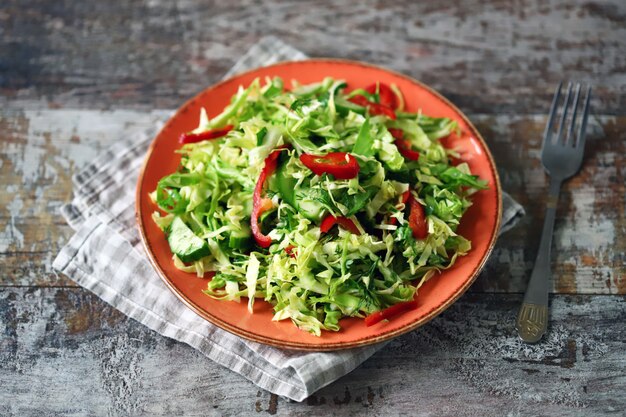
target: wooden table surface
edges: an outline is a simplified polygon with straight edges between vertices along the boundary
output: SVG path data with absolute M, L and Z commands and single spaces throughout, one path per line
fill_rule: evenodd
M 626 99 L 626 3 L 555 0 L 439 2 L 328 1 L 220 2 L 148 0 L 91 2 L 3 0 L 0 13 L 0 416 L 84 415 L 365 415 L 420 415 L 473 416 L 536 415 L 568 416 L 623 415 L 626 405 L 626 229 L 625 209 Z M 301 403 L 291 403 L 261 390 L 242 377 L 210 361 L 191 348 L 158 335 L 122 315 L 51 268 L 51 262 L 72 233 L 59 214 L 59 207 L 72 197 L 71 175 L 121 136 L 161 122 L 186 99 L 217 80 L 260 37 L 272 34 L 313 56 L 350 58 L 382 65 L 425 81 L 455 102 L 475 122 L 495 155 L 504 188 L 526 207 L 527 215 L 517 228 L 502 236 L 487 268 L 467 295 L 431 323 L 398 339 L 354 371 Z M 520 344 L 512 324 L 536 253 L 545 202 L 546 179 L 539 160 L 541 135 L 553 89 L 560 79 L 583 79 L 595 86 L 587 154 L 581 174 L 565 184 L 558 208 L 553 252 L 554 277 L 550 333 L 538 346 Z

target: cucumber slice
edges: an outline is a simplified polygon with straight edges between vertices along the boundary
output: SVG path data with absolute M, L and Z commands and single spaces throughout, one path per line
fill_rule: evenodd
M 364 115 L 366 111 L 366 108 L 355 104 L 349 101 L 342 97 L 335 97 L 335 106 L 339 114 L 344 116 L 350 111 L 352 111 L 359 114 Z
M 276 172 L 276 185 L 281 198 L 286 202 L 292 206 L 296 208 L 295 199 L 295 189 L 296 179 L 292 177 L 287 177 L 284 172 L 286 164 L 281 162 Z
M 188 227 L 180 217 L 176 216 L 172 222 L 170 228 L 170 232 L 168 236 L 168 242 L 173 253 L 177 255 L 180 260 L 187 263 L 195 261 L 209 255 L 210 251 L 206 241 L 195 235 L 192 230 Z
M 276 184 L 279 193 L 282 199 L 300 212 L 304 216 L 310 220 L 319 221 L 324 209 L 320 202 L 297 195 L 295 188 L 296 181 L 293 177 L 289 177 L 285 175 L 284 171 L 286 164 L 282 163 L 278 168 L 276 172 Z
M 317 221 L 321 221 L 321 216 L 324 210 L 322 204 L 317 201 L 304 198 L 306 199 L 297 200 L 296 203 L 298 207 L 299 212 L 304 216 L 310 220 Z
M 241 230 L 234 231 L 230 234 L 229 239 L 229 247 L 233 249 L 242 250 L 249 249 L 252 245 L 252 238 L 250 229 L 243 226 Z

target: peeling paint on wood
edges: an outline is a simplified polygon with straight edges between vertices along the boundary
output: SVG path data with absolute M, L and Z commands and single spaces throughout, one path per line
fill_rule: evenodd
M 72 285 L 71 281 L 57 275 L 51 268 L 51 263 L 59 249 L 68 240 L 72 233 L 59 214 L 60 206 L 72 200 L 72 176 L 103 149 L 120 138 L 152 127 L 166 119 L 170 111 L 141 112 L 124 110 L 117 111 L 37 110 L 3 109 L 0 113 L 0 191 L 0 245 L 0 285 Z
M 626 398 L 617 394 L 626 391 L 625 361 L 626 305 L 622 296 L 555 296 L 552 302 L 551 328 L 546 340 L 536 345 L 526 345 L 519 341 L 513 328 L 514 318 L 521 299 L 521 295 L 492 295 L 468 294 L 426 326 L 395 340 L 350 374 L 318 392 L 302 403 L 287 402 L 277 396 L 257 389 L 252 383 L 207 359 L 191 348 L 160 336 L 132 320 L 126 318 L 85 290 L 74 288 L 6 288 L 0 291 L 0 334 L 7 336 L 0 339 L 0 414 L 7 417 L 62 414 L 67 416 L 90 415 L 257 415 L 300 416 L 335 414 L 352 416 L 371 415 L 378 416 L 411 415 L 418 411 L 426 415 L 484 416 L 529 415 L 589 416 L 619 414 L 626 406 Z
M 580 174 L 564 183 L 557 211 L 553 249 L 553 291 L 559 293 L 601 293 L 626 294 L 626 223 L 624 197 L 626 193 L 625 159 L 626 149 L 626 118 L 596 117 L 590 123 L 585 160 Z M 490 146 L 499 167 L 503 188 L 525 207 L 527 215 L 517 227 L 507 233 L 500 239 L 486 268 L 474 287 L 473 291 L 523 292 L 533 266 L 542 226 L 546 200 L 548 180 L 540 161 L 541 138 L 546 118 L 542 116 L 503 116 L 471 116 Z
M 138 106 L 144 109 L 178 107 L 182 101 L 220 78 L 249 47 L 265 34 L 279 36 L 312 56 L 357 59 L 379 64 L 416 77 L 439 89 L 470 113 L 541 113 L 547 108 L 555 84 L 565 76 L 595 82 L 594 108 L 603 114 L 622 114 L 626 104 L 626 55 L 626 8 L 621 0 L 599 2 L 559 0 L 532 2 L 470 1 L 461 5 L 453 0 L 432 2 L 322 1 L 302 3 L 294 0 L 219 2 L 186 1 L 173 3 L 166 0 L 106 2 L 88 8 L 81 2 L 25 3 L 21 0 L 5 0 L 0 7 L 2 17 L 0 45 L 6 65 L 0 80 L 0 102 L 7 99 L 41 107 L 118 108 L 122 106 Z

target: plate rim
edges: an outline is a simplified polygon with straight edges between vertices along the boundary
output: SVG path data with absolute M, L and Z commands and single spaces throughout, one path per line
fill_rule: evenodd
M 228 332 L 252 341 L 276 347 L 302 351 L 335 351 L 367 346 L 389 340 L 419 328 L 443 312 L 460 298 L 474 282 L 484 267 L 492 252 L 498 237 L 502 215 L 502 191 L 499 175 L 490 149 L 478 130 L 465 114 L 459 108 L 440 93 L 431 87 L 412 77 L 382 66 L 349 59 L 329 58 L 313 58 L 304 60 L 285 60 L 239 73 L 210 85 L 196 94 L 179 107 L 152 139 L 141 166 L 135 192 L 135 215 L 141 241 L 151 265 L 168 288 L 189 308 L 205 320 Z M 452 296 L 417 320 L 401 328 L 348 342 L 339 342 L 316 345 L 291 341 L 278 341 L 268 337 L 253 333 L 224 321 L 197 305 L 173 284 L 159 265 L 147 237 L 141 211 L 141 197 L 144 193 L 142 189 L 146 167 L 150 160 L 156 144 L 156 140 L 180 114 L 187 111 L 187 107 L 194 103 L 197 99 L 231 80 L 257 71 L 262 68 L 270 69 L 274 67 L 289 65 L 301 65 L 307 63 L 321 63 L 357 66 L 384 71 L 418 85 L 442 101 L 459 115 L 470 129 L 472 134 L 482 145 L 494 178 L 496 198 L 497 202 L 496 219 L 487 248 L 480 261 L 473 270 L 470 277 L 456 290 Z

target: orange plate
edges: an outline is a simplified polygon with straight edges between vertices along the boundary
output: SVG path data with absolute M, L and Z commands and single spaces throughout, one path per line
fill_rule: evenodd
M 279 347 L 302 350 L 333 350 L 357 347 L 388 340 L 424 324 L 448 307 L 470 286 L 483 266 L 494 245 L 501 217 L 501 192 L 497 172 L 491 155 L 482 137 L 461 111 L 432 89 L 406 76 L 363 63 L 340 60 L 316 59 L 306 61 L 281 63 L 247 72 L 219 83 L 205 90 L 189 101 L 171 118 L 152 143 L 138 180 L 136 209 L 139 230 L 151 262 L 170 289 L 186 304 L 202 317 L 221 328 L 245 338 Z M 320 338 L 300 330 L 290 321 L 272 322 L 272 306 L 258 299 L 255 303 L 255 314 L 248 314 L 246 301 L 241 303 L 214 300 L 200 292 L 207 286 L 207 280 L 179 271 L 174 267 L 170 250 L 165 237 L 151 219 L 151 214 L 156 208 L 147 195 L 155 189 L 160 178 L 176 170 L 179 163 L 179 156 L 173 152 L 179 147 L 178 136 L 197 127 L 201 107 L 205 107 L 210 117 L 214 116 L 222 110 L 240 85 L 247 86 L 255 77 L 281 76 L 288 86 L 291 79 L 305 84 L 320 81 L 326 76 L 346 80 L 351 88 L 363 87 L 376 81 L 397 85 L 403 93 L 408 111 L 416 112 L 420 109 L 428 116 L 449 117 L 459 122 L 462 132 L 460 139 L 454 135 L 446 139 L 446 146 L 458 149 L 473 172 L 488 181 L 489 189 L 477 193 L 473 199 L 474 203 L 462 219 L 459 232 L 472 241 L 473 248 L 467 256 L 459 258 L 454 267 L 434 277 L 421 288 L 417 297 L 420 307 L 388 321 L 366 328 L 362 319 L 350 318 L 341 320 L 340 332 L 323 331 Z

